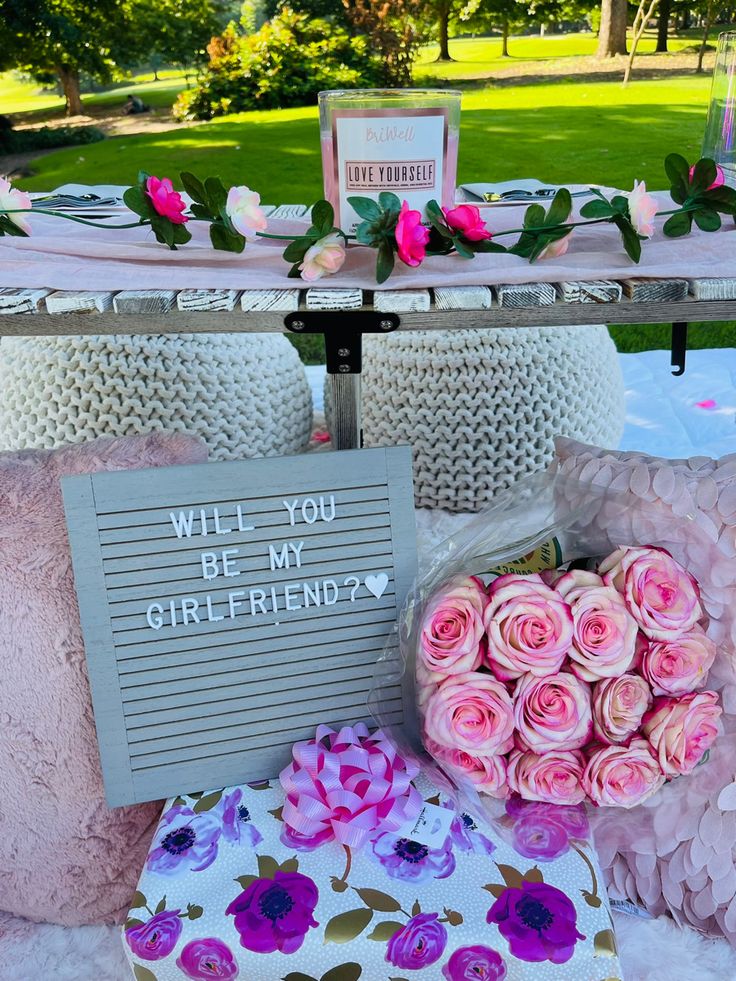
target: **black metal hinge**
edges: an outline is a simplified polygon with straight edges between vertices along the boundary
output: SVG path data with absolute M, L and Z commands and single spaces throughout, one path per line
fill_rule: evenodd
M 324 334 L 327 372 L 331 374 L 359 374 L 362 369 L 362 335 L 366 333 L 391 333 L 400 326 L 400 317 L 393 313 L 384 313 L 373 311 L 304 311 L 293 311 L 284 318 L 285 327 L 292 332 L 302 334 Z

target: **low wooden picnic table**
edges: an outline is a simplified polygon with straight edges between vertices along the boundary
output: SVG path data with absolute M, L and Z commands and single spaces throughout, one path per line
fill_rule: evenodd
M 672 374 L 684 373 L 688 323 L 700 321 L 736 320 L 736 279 L 652 279 L 630 278 L 587 282 L 537 283 L 422 289 L 368 291 L 355 288 L 213 289 L 92 291 L 0 288 L 0 336 L 64 335 L 155 334 L 207 332 L 286 332 L 323 334 L 334 407 L 333 444 L 336 449 L 356 448 L 361 440 L 360 383 L 362 334 L 409 330 L 511 328 L 566 325 L 672 323 Z M 300 218 L 308 212 L 306 205 L 286 205 L 264 209 L 273 218 Z

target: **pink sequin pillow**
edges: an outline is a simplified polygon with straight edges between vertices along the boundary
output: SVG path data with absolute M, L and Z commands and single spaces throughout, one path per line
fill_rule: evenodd
M 725 935 L 736 946 L 736 784 L 734 780 L 736 752 L 736 689 L 733 660 L 727 651 L 736 649 L 734 588 L 736 584 L 736 453 L 717 460 L 698 455 L 681 461 L 655 458 L 639 453 L 614 452 L 560 437 L 556 442 L 555 470 L 584 485 L 594 485 L 614 491 L 618 500 L 648 501 L 651 514 L 662 523 L 693 519 L 702 532 L 701 545 L 690 545 L 689 557 L 694 572 L 709 581 L 702 593 L 703 604 L 711 619 L 709 632 L 723 653 L 710 674 L 715 687 L 720 688 L 724 707 L 725 736 L 703 769 L 692 781 L 676 781 L 654 810 L 639 809 L 630 815 L 626 826 L 614 818 L 601 820 L 595 839 L 612 895 L 643 903 L 654 913 L 670 912 L 677 922 L 689 924 L 711 935 Z M 595 520 L 605 525 L 605 507 Z M 628 509 L 636 521 L 637 508 Z
M 204 462 L 207 450 L 199 440 L 183 435 L 154 434 L 147 436 L 104 439 L 51 451 L 31 451 L 0 454 L 0 761 L 0 909 L 33 920 L 73 925 L 110 922 L 124 918 L 160 812 L 160 802 L 110 810 L 105 802 L 59 479 L 68 474 Z

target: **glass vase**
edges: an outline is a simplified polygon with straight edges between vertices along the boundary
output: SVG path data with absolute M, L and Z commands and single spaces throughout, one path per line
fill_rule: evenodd
M 736 32 L 728 32 L 720 34 L 712 83 L 710 102 L 702 151 L 703 156 L 713 159 L 723 170 L 726 183 L 736 188 Z

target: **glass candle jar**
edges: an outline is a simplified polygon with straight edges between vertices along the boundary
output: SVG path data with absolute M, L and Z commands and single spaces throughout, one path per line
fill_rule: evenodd
M 736 31 L 720 34 L 712 83 L 710 102 L 702 155 L 712 159 L 722 168 L 727 184 L 736 188 Z
M 453 205 L 456 185 L 461 92 L 454 90 L 426 89 L 365 89 L 324 91 L 319 94 L 321 141 L 325 196 L 335 208 L 336 223 L 346 231 L 353 231 L 361 219 L 348 203 L 348 197 L 358 196 L 376 199 L 381 191 L 392 191 L 413 209 L 424 211 L 428 201 L 435 199 L 448 208 Z

